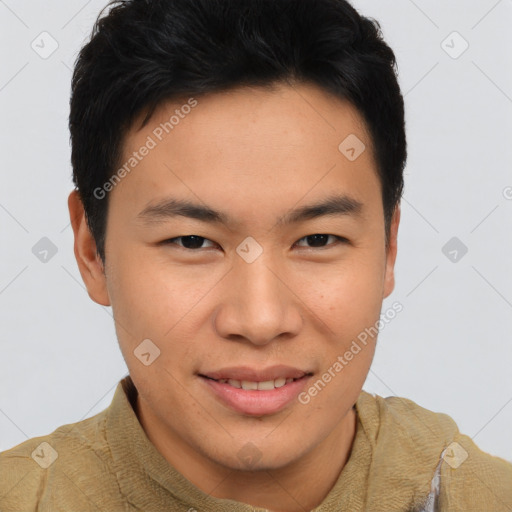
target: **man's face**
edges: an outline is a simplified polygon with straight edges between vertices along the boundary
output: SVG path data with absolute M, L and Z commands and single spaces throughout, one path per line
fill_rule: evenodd
M 137 408 L 148 434 L 157 445 L 178 446 L 199 458 L 227 468 L 250 469 L 283 467 L 306 456 L 340 428 L 360 393 L 374 354 L 375 340 L 371 338 L 340 370 L 338 358 L 347 352 L 358 335 L 378 322 L 383 298 L 392 291 L 397 218 L 392 227 L 390 249 L 386 248 L 381 189 L 370 141 L 357 110 L 311 85 L 281 86 L 275 92 L 246 88 L 196 99 L 198 105 L 180 110 L 182 115 L 169 133 L 158 129 L 185 103 L 172 102 L 159 108 L 143 130 L 132 129 L 125 140 L 123 163 L 144 145 L 154 146 L 111 191 L 106 236 L 105 277 L 85 277 L 92 299 L 112 306 L 120 347 L 139 394 Z M 318 208 L 294 220 L 293 213 L 338 197 L 336 212 L 326 215 Z M 166 201 L 189 202 L 196 206 L 174 214 Z M 307 392 L 330 369 L 331 378 L 314 393 Z M 222 221 L 207 215 L 196 215 L 203 207 L 220 213 Z M 278 387 L 270 390 L 238 389 L 271 380 L 261 387 Z M 355 159 L 362 146 L 354 147 L 354 134 L 367 148 Z M 339 146 L 349 135 L 348 148 Z

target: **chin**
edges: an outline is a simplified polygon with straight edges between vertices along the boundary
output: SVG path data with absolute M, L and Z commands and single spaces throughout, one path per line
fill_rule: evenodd
M 296 446 L 284 446 L 280 442 L 277 446 L 270 443 L 261 443 L 249 441 L 241 444 L 239 449 L 226 456 L 217 452 L 215 455 L 221 455 L 222 459 L 216 459 L 215 462 L 232 470 L 248 472 L 253 472 L 270 471 L 284 468 L 289 465 L 294 464 L 301 455 L 297 451 Z

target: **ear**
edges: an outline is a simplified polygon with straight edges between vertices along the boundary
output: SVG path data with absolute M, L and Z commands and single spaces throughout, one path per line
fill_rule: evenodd
M 394 269 L 397 253 L 397 238 L 400 219 L 400 208 L 398 205 L 395 209 L 390 225 L 389 240 L 388 246 L 386 250 L 386 264 L 384 282 L 384 289 L 383 298 L 388 297 L 392 292 L 395 286 Z
M 110 306 L 110 300 L 107 289 L 106 280 L 103 264 L 100 257 L 97 253 L 96 243 L 88 227 L 83 205 L 77 190 L 73 190 L 68 197 L 68 206 L 72 228 L 74 233 L 74 253 L 76 258 L 80 273 L 85 284 L 89 295 L 92 300 L 101 305 Z

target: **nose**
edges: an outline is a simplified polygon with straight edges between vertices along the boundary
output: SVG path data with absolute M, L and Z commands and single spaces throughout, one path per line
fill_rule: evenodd
M 247 263 L 241 259 L 236 261 L 224 284 L 226 290 L 222 295 L 220 304 L 216 311 L 214 322 L 217 333 L 222 337 L 233 340 L 246 340 L 255 345 L 266 345 L 279 336 L 286 338 L 293 337 L 300 332 L 303 320 L 300 311 L 300 301 L 293 292 L 290 284 L 283 273 L 276 270 L 276 266 L 271 264 L 262 254 L 255 262 Z

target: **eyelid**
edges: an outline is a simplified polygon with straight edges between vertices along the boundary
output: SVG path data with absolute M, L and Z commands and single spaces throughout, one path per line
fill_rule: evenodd
M 347 244 L 351 242 L 346 238 L 341 236 L 328 233 L 322 233 L 318 232 L 303 236 L 294 243 L 293 247 L 297 246 L 303 249 L 312 251 L 319 250 L 325 250 L 338 245 L 339 244 Z M 190 234 L 192 235 L 183 235 L 166 239 L 160 242 L 159 245 L 174 245 L 188 252 L 199 252 L 206 249 L 210 249 L 220 245 L 210 239 L 199 235 Z M 335 238 L 336 242 L 324 246 L 318 247 L 298 246 L 298 243 L 313 235 L 321 235 Z M 191 236 L 203 239 L 203 241 L 211 242 L 212 246 L 208 247 L 202 247 L 195 249 L 187 248 L 173 241 L 176 240 L 186 238 Z
M 184 250 L 194 252 L 198 252 L 203 249 L 210 249 L 214 246 L 218 246 L 218 244 L 210 239 L 199 235 L 195 235 L 183 235 L 166 239 L 159 242 L 159 245 L 175 245 Z M 190 249 L 183 246 L 175 242 L 176 240 L 184 238 L 194 236 L 202 239 L 205 241 L 211 242 L 214 245 L 210 247 L 205 247 L 197 249 Z
M 336 243 L 332 243 L 322 247 L 315 247 L 299 246 L 308 250 L 325 250 L 336 246 L 341 243 L 342 244 L 346 244 L 351 242 L 346 238 L 341 236 L 328 233 L 312 233 L 314 234 L 307 235 L 301 238 L 295 242 L 294 247 L 299 242 L 311 236 L 318 235 L 322 235 L 330 237 L 334 237 L 336 239 Z

